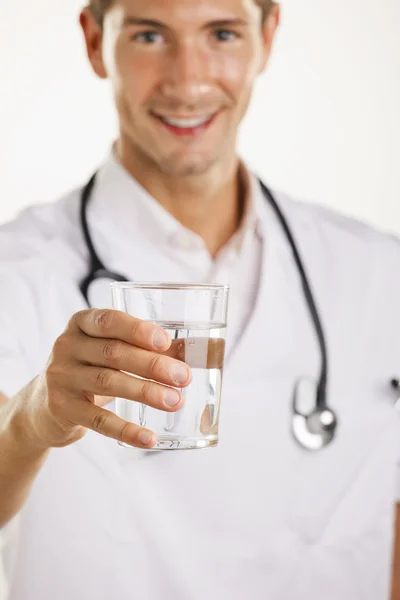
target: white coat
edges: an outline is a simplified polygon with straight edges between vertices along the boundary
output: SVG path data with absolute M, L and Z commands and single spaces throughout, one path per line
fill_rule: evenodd
M 121 449 L 115 442 L 91 433 L 71 447 L 52 451 L 19 518 L 19 544 L 9 574 L 10 600 L 144 599 L 149 600 L 260 599 L 287 600 L 385 600 L 389 598 L 399 438 L 399 421 L 389 380 L 400 373 L 400 332 L 397 315 L 400 305 L 400 241 L 323 209 L 276 195 L 295 235 L 326 331 L 330 367 L 328 401 L 340 419 L 335 441 L 323 451 L 310 454 L 300 449 L 289 434 L 294 383 L 302 376 L 318 377 L 320 366 L 319 349 L 290 247 L 269 206 L 260 215 L 263 237 L 259 283 L 249 319 L 228 354 L 225 367 L 219 447 L 201 452 L 149 453 Z M 10 395 L 38 371 L 72 313 L 85 307 L 77 285 L 87 270 L 87 255 L 78 231 L 79 190 L 57 204 L 31 212 L 0 231 L 0 272 L 2 279 L 0 303 L 0 387 Z M 154 245 L 153 254 L 145 257 L 140 233 L 131 221 L 130 253 L 121 248 L 114 220 L 96 222 L 96 198 L 89 217 L 108 266 L 138 280 L 155 278 L 160 255 Z M 101 183 L 94 196 L 118 191 L 118 180 Z M 163 269 L 163 279 L 176 280 L 177 271 Z M 100 227 L 111 232 L 109 237 L 100 238 Z

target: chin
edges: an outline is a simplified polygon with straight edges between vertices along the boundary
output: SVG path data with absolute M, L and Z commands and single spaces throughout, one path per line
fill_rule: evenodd
M 206 173 L 215 166 L 218 161 L 218 157 L 189 157 L 185 158 L 179 157 L 169 157 L 159 161 L 159 167 L 162 172 L 171 176 L 179 176 L 202 175 Z

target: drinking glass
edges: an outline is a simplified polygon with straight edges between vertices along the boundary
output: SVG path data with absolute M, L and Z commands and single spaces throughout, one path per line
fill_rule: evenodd
M 189 386 L 181 390 L 184 398 L 184 407 L 175 413 L 170 413 L 152 408 L 140 403 L 120 398 L 116 398 L 116 413 L 125 420 L 134 422 L 153 431 L 157 436 L 157 444 L 152 450 L 200 449 L 218 445 L 218 437 L 226 335 L 229 286 L 225 285 L 154 283 L 111 283 L 113 305 L 114 309 L 125 312 L 137 318 L 151 322 L 163 328 L 172 339 L 172 345 L 166 354 L 186 363 L 192 368 L 192 381 Z

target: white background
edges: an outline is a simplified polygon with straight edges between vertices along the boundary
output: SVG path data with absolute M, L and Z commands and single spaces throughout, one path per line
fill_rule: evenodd
M 306 199 L 322 203 L 390 230 L 400 232 L 400 0 L 283 0 L 282 24 L 269 70 L 259 81 L 253 103 L 241 133 L 240 150 L 245 159 L 271 185 Z M 72 187 L 84 181 L 104 158 L 114 137 L 116 123 L 108 84 L 97 80 L 89 68 L 78 23 L 81 0 L 2 0 L 0 10 L 0 156 L 1 172 L 0 222 L 15 216 L 20 209 L 32 203 L 51 201 Z

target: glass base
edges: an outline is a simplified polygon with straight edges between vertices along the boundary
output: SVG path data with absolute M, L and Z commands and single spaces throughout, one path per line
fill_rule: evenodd
M 151 448 L 143 448 L 147 452 L 165 450 L 184 450 L 203 449 L 218 446 L 218 438 L 215 436 L 211 436 L 199 439 L 197 438 L 190 438 L 184 437 L 180 438 L 170 436 L 160 435 L 157 439 L 157 445 Z M 122 447 L 131 449 L 134 447 L 121 442 L 117 443 Z

